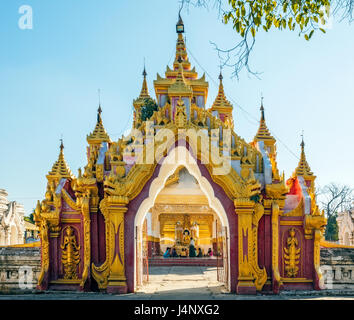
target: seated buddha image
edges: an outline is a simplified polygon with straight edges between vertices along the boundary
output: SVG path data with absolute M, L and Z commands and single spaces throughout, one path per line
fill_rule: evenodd
M 188 246 L 190 242 L 190 233 L 188 229 L 185 229 L 183 232 L 183 244 L 184 246 Z

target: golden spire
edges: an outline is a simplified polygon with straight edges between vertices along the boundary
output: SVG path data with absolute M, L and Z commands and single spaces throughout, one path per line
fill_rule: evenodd
M 213 110 L 211 111 L 217 110 L 221 112 L 226 112 L 224 111 L 231 112 L 232 112 L 233 107 L 231 103 L 227 100 L 225 95 L 223 85 L 223 81 L 222 83 L 223 77 L 221 72 L 220 70 L 219 81 L 220 79 L 219 85 L 219 89 L 218 94 L 211 108 Z
M 266 125 L 264 112 L 263 101 L 263 96 L 261 99 L 261 106 L 260 110 L 261 112 L 261 116 L 260 125 L 256 135 L 254 139 L 255 141 L 262 140 L 268 140 L 275 141 L 274 137 L 270 134 L 269 130 Z
M 60 139 L 61 142 L 60 147 L 60 151 L 58 159 L 54 164 L 51 170 L 48 174 L 47 177 L 48 179 L 53 178 L 65 178 L 72 179 L 75 177 L 72 173 L 65 160 L 64 155 L 63 149 L 64 149 L 63 141 L 64 140 Z
M 104 127 L 103 124 L 101 115 L 102 111 L 101 104 L 99 104 L 99 106 L 97 116 L 97 122 L 96 126 L 94 130 L 91 134 L 87 136 L 87 142 L 90 144 L 99 144 L 102 142 L 110 142 L 110 138 L 106 132 Z
M 180 60 L 185 70 L 190 70 L 191 65 L 188 59 L 188 57 L 185 42 L 183 35 L 184 31 L 184 24 L 179 12 L 179 19 L 176 25 L 176 31 L 178 35 L 176 47 L 176 52 L 174 64 L 174 70 L 177 70 L 179 66 L 178 65 Z
M 145 67 L 145 63 L 144 62 L 144 67 L 142 75 L 143 75 L 143 82 L 141 91 L 139 96 L 137 99 L 133 100 L 133 105 L 135 109 L 137 109 L 143 105 L 144 105 L 145 101 L 145 99 L 151 99 L 150 95 L 149 95 L 146 78 L 147 74 Z
M 143 99 L 150 98 L 148 91 L 147 83 L 146 78 L 147 74 L 146 71 L 145 66 L 144 64 L 144 69 L 142 74 L 143 76 L 143 82 L 141 92 L 139 98 L 139 99 Z
M 295 170 L 294 175 L 301 176 L 313 176 L 313 172 L 312 172 L 308 163 L 306 159 L 304 148 L 305 144 L 303 138 L 303 134 L 302 137 L 302 141 L 300 145 L 301 147 L 301 154 L 299 162 L 297 167 Z

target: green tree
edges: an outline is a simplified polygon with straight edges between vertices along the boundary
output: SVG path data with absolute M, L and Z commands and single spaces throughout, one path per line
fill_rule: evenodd
M 325 232 L 325 239 L 329 241 L 338 241 L 338 229 L 337 218 L 337 214 L 335 214 L 327 218 L 327 224 Z
M 144 102 L 144 104 L 141 108 L 141 120 L 144 121 L 150 119 L 154 112 L 158 110 L 158 107 L 156 103 L 153 99 L 149 98 L 146 98 Z
M 24 220 L 34 224 L 35 223 L 34 219 L 34 215 L 32 212 L 29 216 L 25 216 L 24 219 Z
M 229 49 L 221 49 L 214 43 L 223 65 L 234 67 L 234 75 L 238 76 L 239 72 L 245 67 L 249 72 L 256 75 L 256 73 L 251 71 L 248 62 L 250 53 L 254 46 L 257 32 L 267 32 L 273 29 L 284 30 L 297 31 L 299 35 L 303 35 L 306 40 L 310 40 L 316 30 L 325 33 L 325 26 L 328 21 L 329 16 L 337 17 L 340 21 L 344 20 L 353 21 L 354 0 L 181 0 L 181 10 L 185 6 L 208 7 L 211 5 L 218 10 L 224 24 L 231 24 L 233 29 L 241 36 L 241 40 Z

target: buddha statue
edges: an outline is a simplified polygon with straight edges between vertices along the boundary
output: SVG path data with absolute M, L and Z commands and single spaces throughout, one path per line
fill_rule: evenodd
M 61 244 L 62 254 L 62 261 L 64 268 L 64 279 L 78 279 L 76 270 L 78 265 L 80 261 L 80 247 L 77 243 L 73 228 L 69 226 L 65 231 L 66 235 L 64 237 L 63 244 Z

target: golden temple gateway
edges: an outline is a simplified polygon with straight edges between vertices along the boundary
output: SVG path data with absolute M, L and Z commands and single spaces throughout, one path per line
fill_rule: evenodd
M 247 142 L 234 132 L 233 106 L 226 97 L 223 86 L 223 77 L 220 73 L 218 93 L 210 108 L 206 107 L 208 84 L 204 75 L 200 76 L 189 61 L 185 43 L 183 22 L 180 17 L 176 26 L 177 36 L 176 53 L 172 67 L 167 66 L 164 77 L 158 74 L 154 82 L 155 98 L 150 95 L 146 80 L 147 74 L 144 67 L 141 93 L 133 102 L 134 118 L 130 135 L 112 142 L 103 125 L 102 110 L 99 105 L 96 127 L 87 137 L 87 163 L 83 170 L 79 169 L 77 178 L 71 171 L 64 158 L 64 146 L 61 142 L 59 156 L 47 176 L 47 186 L 44 200 L 38 202 L 34 217 L 41 234 L 41 271 L 37 287 L 42 290 L 76 290 L 121 293 L 133 292 L 144 283 L 149 262 L 173 256 L 193 261 L 198 258 L 207 260 L 220 259 L 220 279 L 228 290 L 240 294 L 254 294 L 258 291 L 278 293 L 282 290 L 322 289 L 322 275 L 320 269 L 320 242 L 326 222 L 323 212 L 319 211 L 315 196 L 315 177 L 306 159 L 303 140 L 299 164 L 289 179 L 279 174 L 275 139 L 267 128 L 262 101 L 259 129 L 252 141 Z

